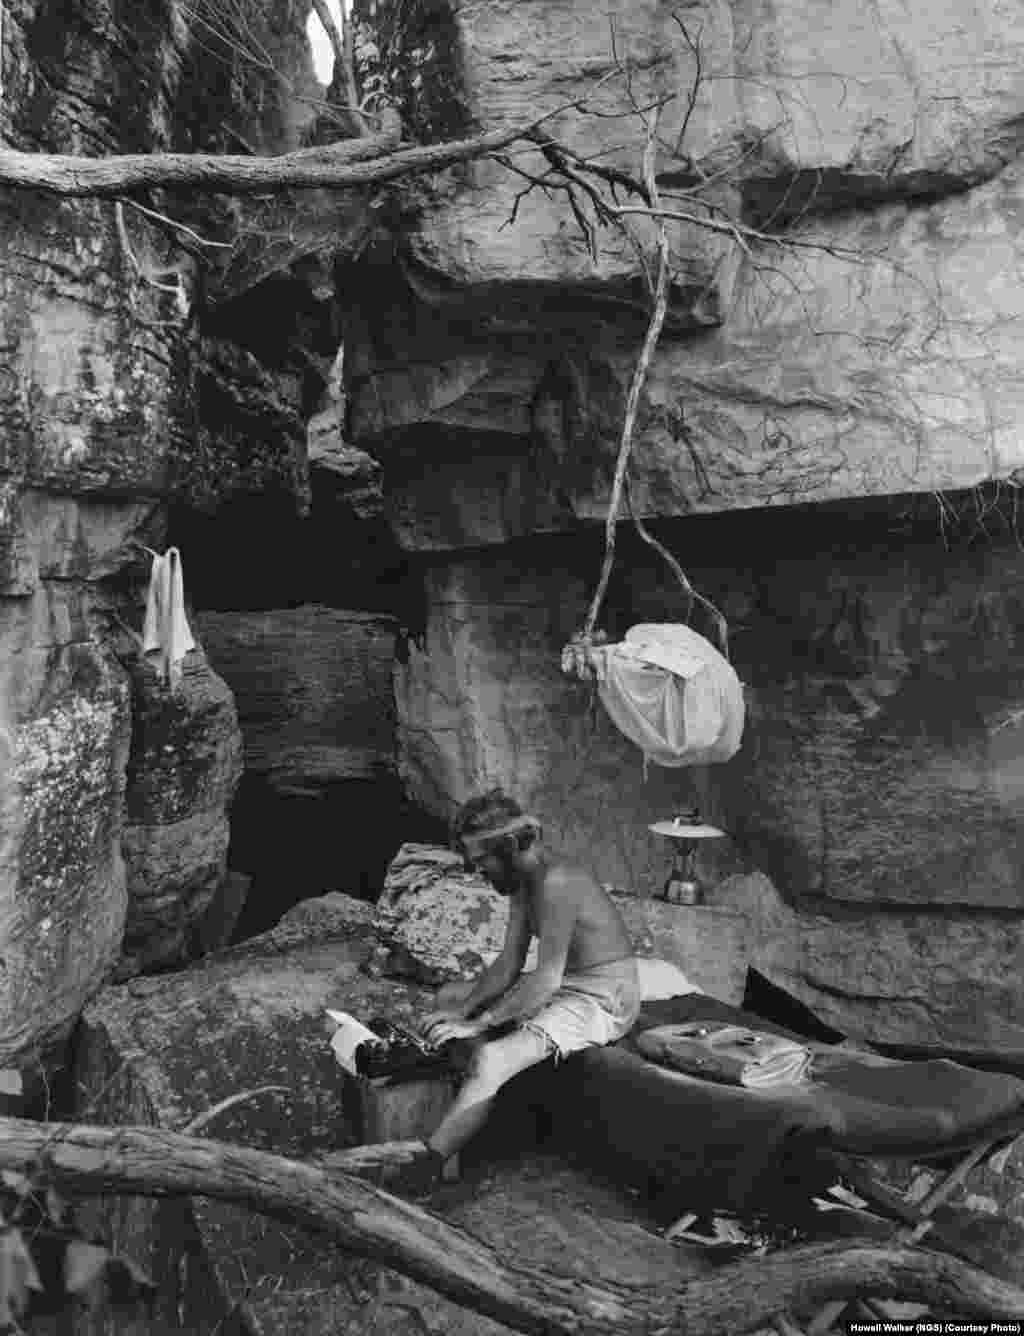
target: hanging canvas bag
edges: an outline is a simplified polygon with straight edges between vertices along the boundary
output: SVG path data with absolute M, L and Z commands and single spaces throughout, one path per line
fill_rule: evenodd
M 599 699 L 617 728 L 640 748 L 646 761 L 668 768 L 728 761 L 740 747 L 745 717 L 743 687 L 732 665 L 706 638 L 684 625 L 655 623 L 632 626 L 623 641 L 596 650 Z

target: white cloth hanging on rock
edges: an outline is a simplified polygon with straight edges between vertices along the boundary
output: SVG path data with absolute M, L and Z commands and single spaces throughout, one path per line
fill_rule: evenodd
M 632 626 L 623 641 L 587 651 L 596 672 L 599 698 L 616 727 L 641 749 L 645 760 L 668 768 L 728 761 L 740 747 L 745 717 L 743 686 L 728 660 L 705 638 L 686 626 L 667 623 Z
M 173 546 L 162 555 L 154 553 L 150 576 L 142 640 L 142 651 L 161 679 L 174 689 L 181 680 L 181 663 L 186 653 L 196 647 L 185 614 L 183 572 L 179 550 Z

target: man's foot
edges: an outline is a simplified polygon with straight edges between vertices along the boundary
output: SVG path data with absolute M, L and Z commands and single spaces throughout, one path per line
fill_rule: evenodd
M 337 1172 L 364 1179 L 388 1190 L 413 1195 L 425 1194 L 433 1189 L 441 1179 L 445 1168 L 444 1158 L 421 1140 L 404 1140 L 369 1144 L 319 1157 L 318 1164 L 328 1173 Z

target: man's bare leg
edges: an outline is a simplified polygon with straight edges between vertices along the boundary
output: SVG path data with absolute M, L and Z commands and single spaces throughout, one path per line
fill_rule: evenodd
M 518 1029 L 507 1036 L 482 1044 L 476 1051 L 469 1073 L 449 1111 L 427 1142 L 428 1147 L 443 1161 L 459 1150 L 484 1124 L 499 1090 L 514 1076 L 546 1059 L 552 1051 L 547 1041 L 537 1033 L 526 1029 Z

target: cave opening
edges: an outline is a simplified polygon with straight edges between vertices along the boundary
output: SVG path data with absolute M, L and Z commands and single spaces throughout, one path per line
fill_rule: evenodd
M 421 620 L 422 583 L 380 519 L 352 516 L 328 471 L 313 468 L 309 511 L 301 516 L 287 498 L 271 494 L 236 495 L 210 515 L 183 506 L 170 515 L 170 538 L 187 555 L 188 586 L 196 627 L 212 666 L 233 688 L 245 750 L 245 768 L 230 809 L 229 871 L 251 879 L 248 895 L 231 937 L 234 943 L 268 930 L 296 903 L 336 890 L 372 902 L 380 894 L 388 864 L 405 840 L 445 841 L 444 825 L 408 802 L 394 764 L 394 710 L 389 676 L 398 637 Z M 337 700 L 350 687 L 353 701 Z
M 250 773 L 242 777 L 231 811 L 230 868 L 251 878 L 250 890 L 232 937 L 233 944 L 270 929 L 287 911 L 302 901 L 337 891 L 374 903 L 382 890 L 386 869 L 403 842 L 446 843 L 445 824 L 408 801 L 397 775 L 383 775 L 372 781 L 340 781 L 305 795 L 280 793 L 262 776 Z
M 223 341 L 245 343 L 270 376 L 285 375 L 298 343 L 308 345 L 313 330 L 323 376 L 295 378 L 291 434 L 280 436 L 288 417 L 258 424 L 275 458 L 293 460 L 268 472 L 251 467 L 253 432 L 245 428 L 260 416 L 255 374 L 227 386 L 201 425 L 218 447 L 242 452 L 243 468 L 223 467 L 227 484 L 202 496 L 184 488 L 168 511 L 167 542 L 182 552 L 194 628 L 213 668 L 233 690 L 244 747 L 244 771 L 230 807 L 229 873 L 249 879 L 249 891 L 230 938 L 234 943 L 266 930 L 299 901 L 338 891 L 373 902 L 382 889 L 386 867 L 406 840 L 445 841 L 444 825 L 408 802 L 396 769 L 392 672 L 395 652 L 423 621 L 423 578 L 399 546 L 384 515 L 377 461 L 345 443 L 336 314 L 325 301 L 298 328 L 256 317 L 263 286 L 225 306 L 205 332 Z M 221 356 L 216 367 L 234 374 L 235 360 Z

